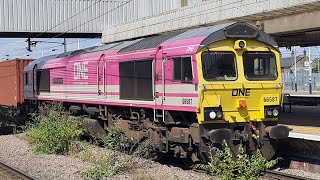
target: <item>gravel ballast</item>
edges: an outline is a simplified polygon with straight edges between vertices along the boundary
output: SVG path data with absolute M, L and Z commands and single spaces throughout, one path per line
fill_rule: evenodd
M 78 158 L 73 158 L 68 156 L 51 154 L 49 155 L 38 155 L 33 153 L 31 146 L 24 138 L 23 133 L 18 135 L 8 135 L 0 136 L 0 140 L 1 144 L 0 149 L 0 160 L 26 173 L 39 179 L 75 180 L 82 179 L 81 173 L 92 166 L 92 164 L 84 162 Z M 184 170 L 180 168 L 161 164 L 156 162 L 144 159 L 140 159 L 136 168 L 127 171 L 116 176 L 110 179 L 166 179 L 164 180 L 173 179 L 211 179 L 208 175 L 189 170 Z
M 80 174 L 87 169 L 93 166 L 91 163 L 84 162 L 78 158 L 74 158 L 69 156 L 51 154 L 49 155 L 43 155 L 33 154 L 31 146 L 24 138 L 24 134 L 20 134 L 18 135 L 8 135 L 0 136 L 0 140 L 1 144 L 0 149 L 0 161 L 12 166 L 38 179 L 76 180 L 84 178 Z M 121 173 L 120 174 L 108 179 L 121 180 L 123 179 L 128 180 L 153 179 L 157 180 L 186 179 L 196 180 L 201 179 L 205 180 L 210 179 L 218 179 L 203 173 L 199 173 L 191 170 L 184 170 L 178 167 L 158 163 L 153 161 L 140 158 L 134 168 Z M 293 169 L 280 170 L 285 173 L 297 175 L 313 179 L 320 179 L 320 174 L 307 172 Z
M 294 175 L 304 177 L 310 179 L 320 180 L 320 173 L 312 173 L 297 169 L 284 169 L 279 171 L 281 171 L 281 172 Z

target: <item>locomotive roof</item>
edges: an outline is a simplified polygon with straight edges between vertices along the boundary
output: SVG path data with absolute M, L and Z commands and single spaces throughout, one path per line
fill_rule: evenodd
M 43 57 L 40 58 L 35 60 L 30 63 L 25 67 L 24 71 L 31 71 L 34 66 L 37 65 L 38 68 L 41 68 L 44 63 L 45 65 L 45 62 L 50 61 L 48 60 L 54 59 L 59 55 L 57 54 L 53 55 L 51 55 Z
M 199 45 L 199 49 L 202 47 L 207 45 L 213 42 L 230 38 L 246 38 L 255 39 L 266 43 L 272 46 L 277 46 L 277 43 L 269 35 L 258 29 L 246 23 L 238 22 L 232 22 L 228 23 L 210 26 L 198 28 L 193 29 L 184 31 L 176 32 L 170 34 L 160 35 L 145 38 L 140 40 L 135 43 L 121 49 L 118 53 L 128 52 L 131 51 L 147 49 L 152 48 L 156 48 L 165 42 L 172 42 L 180 40 L 185 40 L 195 38 L 203 38 Z
M 127 52 L 144 49 L 157 48 L 159 45 L 167 40 L 172 38 L 178 35 L 178 34 L 182 34 L 180 32 L 176 32 L 176 33 L 167 34 L 165 35 L 153 36 L 141 39 L 137 41 L 137 42 L 130 45 L 126 47 L 125 47 L 118 52 L 120 53 Z

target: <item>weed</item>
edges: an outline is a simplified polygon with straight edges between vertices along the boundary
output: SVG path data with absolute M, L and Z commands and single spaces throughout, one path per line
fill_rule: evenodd
M 214 147 L 211 154 L 210 161 L 208 164 L 198 164 L 196 168 L 204 170 L 214 174 L 218 175 L 221 180 L 237 179 L 244 180 L 249 180 L 247 179 L 253 180 L 258 179 L 261 172 L 272 167 L 277 164 L 280 158 L 274 160 L 268 161 L 264 158 L 259 150 L 257 152 L 255 155 L 250 156 L 246 154 L 244 149 L 241 145 L 238 149 L 239 153 L 236 160 L 232 160 L 231 150 L 225 145 L 224 151 Z
M 73 144 L 69 154 L 75 155 L 84 161 L 90 162 L 95 166 L 83 172 L 83 177 L 86 179 L 98 179 L 107 178 L 115 175 L 126 170 L 132 169 L 135 165 L 139 157 L 147 157 L 150 153 L 149 142 L 145 141 L 142 143 L 137 145 L 134 151 L 131 155 L 125 154 L 128 153 L 132 146 L 131 147 L 130 139 L 127 137 L 120 131 L 119 124 L 115 123 L 110 127 L 108 129 L 108 134 L 104 139 L 106 148 L 92 148 L 92 146 L 81 143 L 75 143 Z
M 17 111 L 16 107 L 7 107 L 1 106 L 0 109 L 0 122 L 1 126 L 14 125 L 19 125 L 19 126 L 24 124 L 24 121 L 22 117 L 20 115 L 19 117 L 18 109 Z
M 133 157 L 128 155 L 126 155 L 116 151 L 109 151 L 107 152 L 98 154 L 93 156 L 90 160 L 94 162 L 95 166 L 95 167 L 91 168 L 84 172 L 84 178 L 89 179 L 99 179 L 112 176 L 118 174 L 118 173 L 128 169 L 133 166 Z
M 26 131 L 26 136 L 32 143 L 34 152 L 39 153 L 63 153 L 68 152 L 70 146 L 73 142 L 79 138 L 83 131 L 81 127 L 81 121 L 72 119 L 71 117 L 63 113 L 63 109 L 61 104 L 53 104 L 53 105 L 46 107 L 42 110 L 35 114 L 32 114 L 32 119 L 35 123 L 29 125 Z
M 130 168 L 134 166 L 134 157 L 120 152 L 104 148 L 97 147 L 90 144 L 85 143 L 81 142 L 76 142 L 72 144 L 68 154 L 77 157 L 84 161 L 92 163 L 93 167 L 84 171 L 82 175 L 86 179 L 100 179 L 110 177 Z
M 118 151 L 121 152 L 125 152 L 125 153 L 129 152 L 130 144 L 130 139 L 126 136 L 120 131 L 120 128 L 118 123 L 113 123 L 113 125 L 109 127 L 108 126 L 108 131 L 107 135 L 104 139 L 104 140 L 106 147 L 112 150 Z

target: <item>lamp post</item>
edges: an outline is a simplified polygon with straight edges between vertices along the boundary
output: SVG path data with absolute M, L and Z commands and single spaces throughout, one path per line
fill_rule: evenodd
M 293 49 L 294 55 L 294 65 L 295 63 L 294 70 L 294 76 L 295 86 L 294 84 L 295 88 L 295 92 L 297 92 L 297 67 L 296 62 L 297 64 L 296 59 L 296 48 L 294 45 Z
M 312 74 L 311 59 L 311 47 L 309 47 L 309 93 L 312 94 Z

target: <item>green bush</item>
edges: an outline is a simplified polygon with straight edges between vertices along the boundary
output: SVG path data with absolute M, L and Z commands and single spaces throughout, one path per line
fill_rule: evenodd
M 280 158 L 274 160 L 268 161 L 264 158 L 259 150 L 257 152 L 255 155 L 250 156 L 246 154 L 244 149 L 241 145 L 238 149 L 239 153 L 236 160 L 233 160 L 230 148 L 225 145 L 224 150 L 220 150 L 217 148 L 212 148 L 212 151 L 210 161 L 208 164 L 197 164 L 196 168 L 204 170 L 219 176 L 218 178 L 222 180 L 238 179 L 241 180 L 254 180 L 259 178 L 261 172 L 272 167 L 277 164 Z
M 83 131 L 81 127 L 81 121 L 72 119 L 72 118 L 64 113 L 63 109 L 61 104 L 53 104 L 55 105 L 45 107 L 37 113 L 32 115 L 32 119 L 34 122 L 27 128 L 26 133 L 26 137 L 31 141 L 33 146 L 33 150 L 38 153 L 63 153 L 68 152 L 71 143 L 78 139 L 80 135 L 81 135 Z

